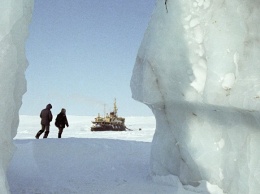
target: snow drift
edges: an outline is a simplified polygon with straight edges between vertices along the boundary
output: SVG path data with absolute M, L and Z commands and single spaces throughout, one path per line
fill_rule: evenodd
M 260 101 L 260 29 L 259 25 L 260 19 L 260 2 L 252 0 L 247 1 L 237 0 L 222 1 L 200 0 L 192 1 L 158 0 L 156 7 L 139 50 L 131 81 L 131 86 L 133 98 L 146 104 L 151 108 L 156 118 L 156 130 L 153 142 L 151 160 L 151 170 L 154 175 L 167 175 L 171 174 L 179 176 L 182 183 L 195 185 L 201 180 L 205 180 L 222 188 L 224 192 L 237 194 L 242 193 L 257 194 L 260 189 L 260 152 L 258 148 L 260 144 L 260 123 L 259 119 Z
M 0 154 L 0 193 L 8 193 L 8 185 L 6 179 L 6 170 L 14 149 L 12 141 L 13 138 L 16 134 L 19 118 L 18 112 L 22 103 L 22 96 L 26 90 L 26 82 L 24 73 L 27 66 L 27 61 L 25 55 L 25 42 L 28 32 L 28 25 L 31 18 L 33 0 L 0 0 L 0 76 L 0 96 L 1 100 L 0 107 L 0 132 L 1 136 L 0 141 L 0 145 L 1 149 Z
M 20 115 L 20 121 L 17 133 L 14 139 L 14 143 L 17 148 L 11 161 L 7 174 L 10 190 L 12 194 L 19 194 L 23 193 L 30 194 L 42 193 L 47 194 L 105 194 L 188 194 L 224 194 L 219 188 L 204 181 L 199 187 L 183 186 L 177 177 L 172 175 L 164 176 L 150 176 L 149 161 L 150 155 L 151 143 L 155 129 L 155 117 L 126 117 L 126 124 L 133 130 L 121 131 L 113 131 L 93 132 L 90 130 L 94 117 L 86 116 L 75 116 L 67 115 L 70 124 L 69 128 L 65 128 L 61 139 L 57 138 L 58 133 L 58 129 L 52 125 L 48 139 L 32 139 L 39 128 L 39 116 L 32 116 Z

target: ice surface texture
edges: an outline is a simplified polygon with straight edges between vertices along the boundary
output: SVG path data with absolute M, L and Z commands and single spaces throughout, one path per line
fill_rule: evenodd
M 25 54 L 25 40 L 28 34 L 28 27 L 31 17 L 33 1 L 31 0 L 0 0 L 0 100 L 1 98 L 0 107 L 0 132 L 1 136 L 0 141 L 0 193 L 9 193 L 6 178 L 6 172 L 8 164 L 9 163 L 14 150 L 12 139 L 16 135 L 19 119 L 19 112 L 22 102 L 22 96 L 26 90 L 26 82 L 24 73 L 28 63 L 27 62 Z
M 139 50 L 131 81 L 131 86 L 133 98 L 146 104 L 152 109 L 156 118 L 156 130 L 153 142 L 151 158 L 151 170 L 154 175 L 166 175 L 171 174 L 178 175 L 182 183 L 195 185 L 199 180 L 206 180 L 221 187 L 226 192 L 230 194 L 259 194 L 260 183 L 260 70 L 260 2 L 252 0 L 222 0 L 218 1 L 206 0 L 189 0 L 183 1 L 179 0 L 158 0 L 150 22 Z

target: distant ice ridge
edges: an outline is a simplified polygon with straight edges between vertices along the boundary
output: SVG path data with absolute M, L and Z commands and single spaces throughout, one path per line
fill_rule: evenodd
M 133 98 L 146 104 L 151 108 L 156 118 L 156 130 L 153 142 L 151 158 L 151 171 L 156 176 L 177 175 L 183 184 L 197 185 L 199 181 L 204 180 L 217 185 L 225 192 L 231 194 L 259 194 L 260 186 L 260 74 L 260 24 L 260 2 L 256 0 L 245 1 L 241 0 L 218 1 L 206 0 L 188 0 L 184 1 L 178 0 L 158 0 L 150 22 L 139 50 L 131 81 L 131 86 Z
M 1 133 L 0 143 L 0 193 L 9 193 L 8 184 L 6 180 L 6 172 L 8 164 L 9 163 L 14 150 L 12 139 L 16 134 L 19 120 L 19 116 L 18 112 L 22 103 L 22 96 L 26 90 L 26 82 L 24 73 L 28 63 L 27 62 L 25 54 L 25 40 L 28 34 L 28 27 L 32 12 L 33 0 L 0 0 L 0 73 L 0 97 L 1 101 L 0 104 L 0 135 Z

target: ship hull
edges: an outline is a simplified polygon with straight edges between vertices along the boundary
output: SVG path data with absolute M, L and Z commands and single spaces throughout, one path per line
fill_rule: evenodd
M 126 127 L 124 126 L 120 126 L 116 125 L 118 126 L 110 125 L 105 125 L 101 126 L 95 126 L 91 127 L 91 131 L 125 131 L 126 129 Z

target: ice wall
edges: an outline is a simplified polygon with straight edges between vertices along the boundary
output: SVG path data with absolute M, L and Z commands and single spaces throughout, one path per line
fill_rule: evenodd
M 12 141 L 13 137 L 16 135 L 19 119 L 18 111 L 22 103 L 22 96 L 26 90 L 26 82 L 24 73 L 28 63 L 25 54 L 25 40 L 28 34 L 28 27 L 31 17 L 32 12 L 33 0 L 0 0 L 0 100 L 0 136 L 1 134 L 0 143 L 0 193 L 9 193 L 8 184 L 6 178 L 6 171 L 14 149 Z
M 259 194 L 260 185 L 260 72 L 260 0 L 220 0 L 216 1 L 208 0 L 158 0 L 150 22 L 139 50 L 131 81 L 131 86 L 133 98 L 146 104 L 152 109 L 156 118 L 156 130 L 153 141 L 151 157 L 151 170 L 154 175 L 164 175 L 173 174 L 179 176 L 182 183 L 195 185 L 201 180 L 205 180 L 222 188 L 224 192 L 231 194 Z

